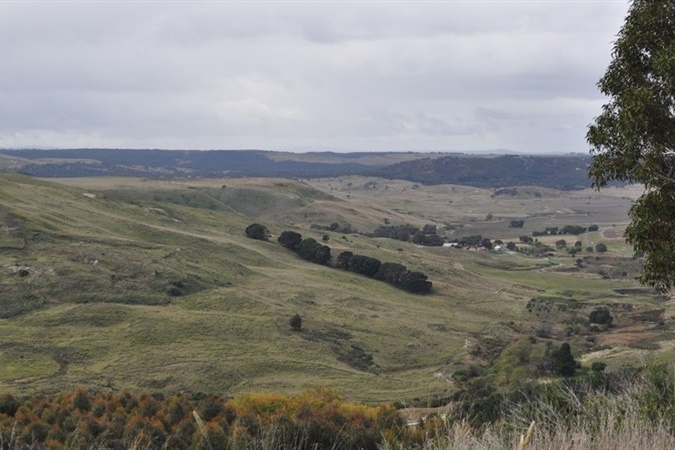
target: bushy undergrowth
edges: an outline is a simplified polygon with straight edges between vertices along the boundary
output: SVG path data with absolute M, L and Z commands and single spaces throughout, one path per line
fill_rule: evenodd
M 445 417 L 437 416 L 428 418 L 417 426 L 409 428 L 393 443 L 386 443 L 384 449 L 495 449 L 522 448 L 560 450 L 603 449 L 621 450 L 626 449 L 675 449 L 675 371 L 673 366 L 657 365 L 643 370 L 626 369 L 613 374 L 595 373 L 587 378 L 540 383 L 506 394 L 497 394 L 488 389 L 465 396 Z M 527 444 L 523 446 L 519 441 L 534 421 L 533 431 Z
M 595 373 L 586 378 L 537 383 L 507 394 L 498 394 L 488 389 L 467 393 L 442 415 L 434 414 L 421 418 L 418 423 L 407 426 L 392 405 L 372 406 L 344 402 L 332 390 L 320 389 L 293 396 L 272 393 L 243 395 L 230 400 L 207 396 L 197 400 L 182 396 L 163 397 L 125 392 L 114 394 L 94 393 L 81 389 L 52 396 L 38 396 L 19 401 L 8 393 L 0 397 L 0 449 L 76 448 L 81 449 L 137 449 L 164 448 L 268 450 L 313 449 L 431 450 L 464 449 L 664 449 L 675 449 L 675 371 L 673 366 L 655 365 L 644 370 L 626 369 L 613 374 Z
M 116 394 L 94 393 L 81 389 L 51 396 L 37 396 L 21 401 L 8 394 L 0 396 L 0 449 L 100 449 L 150 449 L 159 448 L 182 449 L 347 449 L 358 448 L 375 450 L 382 444 L 384 435 L 395 436 L 403 425 L 397 412 L 392 406 L 373 406 L 344 402 L 332 390 L 324 389 L 309 391 L 297 396 L 278 394 L 252 394 L 240 396 L 230 400 L 207 396 L 197 401 L 184 396 L 161 397 L 146 394 L 136 395 L 126 392 Z

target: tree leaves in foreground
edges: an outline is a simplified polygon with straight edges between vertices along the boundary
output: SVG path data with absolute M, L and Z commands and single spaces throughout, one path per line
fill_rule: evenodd
M 631 222 L 626 231 L 627 241 L 632 244 L 636 252 L 644 252 L 646 260 L 638 280 L 661 291 L 667 291 L 675 285 L 675 1 L 634 0 L 614 46 L 612 62 L 598 84 L 600 91 L 611 99 L 603 106 L 602 112 L 589 127 L 587 137 L 593 158 L 589 173 L 595 187 L 601 188 L 616 179 L 645 185 L 645 193 L 635 201 L 629 212 Z

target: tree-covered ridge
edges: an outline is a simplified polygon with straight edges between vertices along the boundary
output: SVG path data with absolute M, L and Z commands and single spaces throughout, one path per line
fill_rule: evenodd
M 23 163 L 17 170 L 23 174 L 42 177 L 136 176 L 159 178 L 186 178 L 290 177 L 317 178 L 358 174 L 430 184 L 461 184 L 490 188 L 531 185 L 568 190 L 589 188 L 587 173 L 590 157 L 583 155 L 533 156 L 512 155 L 504 156 L 489 155 L 409 153 L 403 155 L 392 153 L 341 153 L 320 152 L 294 155 L 258 150 L 223 150 L 203 151 L 189 150 L 101 149 L 25 150 L 1 150 L 0 154 L 22 159 Z
M 428 158 L 398 163 L 379 170 L 376 175 L 390 179 L 401 179 L 426 184 L 456 184 L 487 188 L 529 185 L 565 190 L 585 189 L 591 185 L 587 173 L 590 162 L 590 157 L 583 155 L 547 156 L 516 156 L 512 155 L 484 157 L 460 155 L 432 159 Z
M 347 158 L 341 159 L 337 162 L 311 162 L 287 160 L 274 160 L 274 152 L 258 150 L 219 150 L 207 151 L 185 150 L 125 149 L 78 149 L 56 150 L 2 150 L 0 153 L 29 160 L 44 160 L 22 166 L 18 171 L 26 175 L 42 177 L 136 176 L 172 178 L 195 177 L 199 178 L 230 177 L 323 177 L 362 173 L 372 170 L 372 166 L 359 163 Z

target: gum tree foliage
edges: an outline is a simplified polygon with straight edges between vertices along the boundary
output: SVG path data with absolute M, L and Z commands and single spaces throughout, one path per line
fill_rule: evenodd
M 492 249 L 493 246 L 491 241 L 487 238 L 483 238 L 480 243 L 480 246 L 484 247 L 488 249 Z
M 566 342 L 561 344 L 560 348 L 552 353 L 552 370 L 555 374 L 567 377 L 573 376 L 576 371 L 576 362 L 571 352 L 570 344 Z
M 337 256 L 336 268 L 353 272 L 385 282 L 400 289 L 417 294 L 426 294 L 432 291 L 432 282 L 428 280 L 428 276 L 420 272 L 411 272 L 403 265 L 396 263 L 382 263 L 376 259 L 346 251 Z
M 458 244 L 461 246 L 479 246 L 483 240 L 483 239 L 482 235 L 469 235 L 471 236 L 466 236 L 459 239 Z
M 269 238 L 270 234 L 267 228 L 263 225 L 256 223 L 247 226 L 245 230 L 247 237 L 258 240 L 262 240 L 267 241 Z
M 307 238 L 302 241 L 297 251 L 298 255 L 303 259 L 313 262 L 317 264 L 326 265 L 330 262 L 331 255 L 330 251 L 330 247 L 320 244 L 313 238 Z
M 587 228 L 582 226 L 576 225 L 564 225 L 557 234 L 565 235 L 563 234 L 576 235 L 581 234 L 586 232 Z M 551 234 L 555 234 L 557 233 L 548 233 Z M 556 229 L 557 231 L 557 226 Z
M 397 286 L 406 291 L 419 294 L 426 294 L 431 292 L 432 286 L 432 282 L 428 281 L 428 276 L 420 272 L 411 272 L 407 271 L 402 274 Z
M 399 284 L 407 272 L 407 268 L 401 264 L 385 262 L 381 264 L 379 271 L 374 278 L 395 286 Z
M 422 233 L 427 234 L 437 234 L 437 226 L 433 224 L 427 224 L 423 226 Z
M 613 321 L 611 314 L 608 308 L 604 307 L 600 307 L 593 310 L 589 315 L 589 322 L 596 324 L 604 324 L 611 325 Z
M 301 234 L 293 231 L 283 231 L 277 240 L 283 247 L 296 251 L 300 246 L 302 242 L 302 238 Z
M 13 395 L 9 393 L 5 393 L 0 396 L 0 414 L 4 414 L 8 416 L 13 416 L 21 405 L 17 399 Z
M 302 325 L 302 319 L 300 315 L 296 314 L 289 319 L 289 324 L 293 330 L 298 331 L 301 329 Z
M 598 84 L 600 91 L 610 99 L 603 107 L 602 112 L 589 127 L 586 137 L 594 159 L 588 171 L 594 186 L 599 189 L 616 180 L 643 184 L 645 193 L 635 201 L 629 212 L 631 220 L 625 236 L 637 252 L 644 252 L 646 258 L 639 279 L 642 283 L 652 286 L 663 293 L 675 286 L 675 2 L 660 0 L 634 0 L 613 48 L 613 59 Z
M 434 233 L 430 234 L 425 233 L 422 231 L 418 231 L 411 237 L 411 242 L 418 245 L 427 246 L 443 246 L 444 242 L 443 238 Z
M 383 263 L 375 258 L 346 251 L 340 253 L 332 265 L 331 249 L 327 245 L 323 245 L 312 238 L 303 239 L 299 233 L 288 231 L 283 231 L 278 239 L 280 245 L 295 251 L 300 258 L 319 264 L 325 265 L 353 272 L 378 280 L 386 282 L 396 287 L 409 292 L 419 294 L 426 294 L 432 291 L 432 283 L 424 273 L 409 271 L 405 266 L 395 263 Z
M 351 251 L 346 251 L 339 254 L 336 261 L 336 268 L 344 270 L 349 270 L 350 266 L 351 259 L 354 255 Z
M 371 278 L 375 276 L 380 270 L 381 263 L 378 259 L 362 255 L 355 254 L 352 255 L 348 264 L 348 268 L 347 270 L 361 274 Z
M 408 224 L 402 224 L 404 225 L 388 226 L 380 226 L 375 229 L 373 233 L 373 237 L 384 237 L 397 240 L 404 241 L 408 242 L 414 234 L 420 230 L 418 228 L 412 225 Z

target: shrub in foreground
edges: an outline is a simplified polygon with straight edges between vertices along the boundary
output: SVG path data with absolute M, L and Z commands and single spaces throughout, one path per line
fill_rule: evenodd
M 394 448 L 464 449 L 469 448 L 494 449 L 519 448 L 520 438 L 532 427 L 528 449 L 567 450 L 595 449 L 600 450 L 665 449 L 675 448 L 675 365 L 652 365 L 641 370 L 625 369 L 609 374 L 596 372 L 585 378 L 568 378 L 543 384 L 532 383 L 512 392 L 497 394 L 494 389 L 479 382 L 471 391 L 457 397 L 455 405 L 444 418 L 430 416 L 417 426 L 405 429 L 399 437 Z
M 172 396 L 165 399 L 146 394 L 89 392 L 83 388 L 51 396 L 38 396 L 19 401 L 8 395 L 0 397 L 3 408 L 0 414 L 0 448 L 16 449 L 36 448 L 148 449 L 152 448 L 201 449 L 233 448 L 270 449 L 348 449 L 357 448 L 377 450 L 383 442 L 383 436 L 397 436 L 404 425 L 398 412 L 390 405 L 374 406 L 344 402 L 334 391 L 327 389 L 312 390 L 296 396 L 268 393 L 242 395 L 228 401 L 214 396 L 202 396 L 198 401 L 182 396 Z

